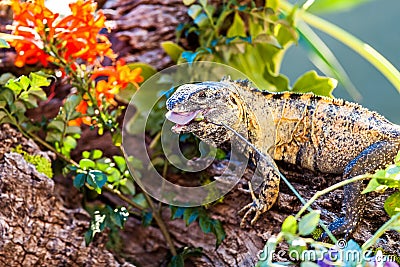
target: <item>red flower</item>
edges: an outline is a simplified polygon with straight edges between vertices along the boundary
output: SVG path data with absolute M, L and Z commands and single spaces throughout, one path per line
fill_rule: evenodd
M 33 2 L 19 2 L 19 0 L 12 0 L 11 6 L 14 13 L 13 33 L 14 37 L 10 44 L 17 50 L 17 56 L 15 64 L 20 67 L 26 64 L 32 64 L 40 62 L 46 67 L 48 62 L 58 62 L 61 58 L 68 62 L 74 62 L 78 59 L 91 63 L 106 56 L 113 59 L 116 57 L 111 48 L 111 44 L 106 36 L 100 34 L 100 30 L 105 28 L 105 17 L 103 13 L 99 12 L 95 13 L 96 9 L 96 3 L 92 0 L 85 1 L 79 0 L 75 3 L 71 3 L 70 7 L 72 14 L 59 20 L 59 15 L 54 13 L 45 7 L 43 0 L 37 0 Z

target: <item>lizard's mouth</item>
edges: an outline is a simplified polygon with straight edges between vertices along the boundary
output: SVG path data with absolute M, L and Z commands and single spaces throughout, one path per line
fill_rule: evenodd
M 175 123 L 176 125 L 172 127 L 172 131 L 176 133 L 180 133 L 185 132 L 185 126 L 186 126 L 193 122 L 198 122 L 203 120 L 205 115 L 211 110 L 205 109 L 203 110 L 198 110 L 187 112 L 180 112 L 168 111 L 165 116 L 168 120 Z

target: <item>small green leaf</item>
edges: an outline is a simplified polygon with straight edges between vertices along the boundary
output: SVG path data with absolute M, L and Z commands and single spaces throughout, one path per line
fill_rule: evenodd
M 107 181 L 107 176 L 102 172 L 97 170 L 93 170 L 88 173 L 90 174 L 94 174 L 95 176 L 96 183 L 99 188 L 102 188 L 105 184 Z
M 378 181 L 377 179 L 371 179 L 368 184 L 366 188 L 362 191 L 362 194 L 364 194 L 374 191 L 378 189 L 378 187 L 381 187 L 382 186 Z
M 184 5 L 188 6 L 191 5 L 197 1 L 195 0 L 183 0 Z
M 131 180 L 127 179 L 126 180 L 126 181 L 120 189 L 122 192 L 122 193 L 131 195 L 135 195 L 136 193 L 136 189 L 134 184 Z
M 142 193 L 140 193 L 136 195 L 132 198 L 133 203 L 134 202 L 143 208 L 143 209 L 148 208 L 148 204 L 146 200 L 146 199 Z
M 168 265 L 168 267 L 184 267 L 184 260 L 182 255 L 178 254 L 178 255 L 172 257 L 171 261 Z
M 153 215 L 152 212 L 148 212 L 142 211 L 142 225 L 145 226 L 145 227 L 150 225 L 153 219 Z
M 400 192 L 398 191 L 394 193 L 387 198 L 384 204 L 384 208 L 386 212 L 387 212 L 390 217 L 394 216 L 395 214 L 400 212 Z
M 216 247 L 218 247 L 222 242 L 225 239 L 226 235 L 226 234 L 222 226 L 222 223 L 218 220 L 212 220 L 212 231 L 216 237 Z
M 64 122 L 57 120 L 52 120 L 47 126 L 48 129 L 55 129 L 59 132 L 63 132 L 64 131 L 64 127 L 66 126 Z
M 73 183 L 74 187 L 78 188 L 78 189 L 82 187 L 85 183 L 86 179 L 86 174 L 82 173 L 80 173 L 76 175 L 73 181 Z
M 170 41 L 165 41 L 167 42 L 162 42 L 161 45 L 164 50 L 171 59 L 175 62 L 176 62 L 179 60 L 180 56 L 184 50 L 183 48 L 175 43 Z
M 50 85 L 50 82 L 48 78 L 40 73 L 36 72 L 37 73 L 30 73 L 29 77 L 31 86 L 36 88 L 45 87 Z
M 88 246 L 92 241 L 94 236 L 93 232 L 94 231 L 90 229 L 84 234 L 85 242 L 86 246 Z
M 204 233 L 208 233 L 211 232 L 211 228 L 212 226 L 211 222 L 209 218 L 205 216 L 201 216 L 199 219 L 199 224 L 201 229 Z
M 79 166 L 83 169 L 88 170 L 86 169 L 94 168 L 95 166 L 95 162 L 89 159 L 88 159 L 84 158 L 86 159 L 81 159 L 79 163 Z
M 7 88 L 1 88 L 0 93 L 0 100 L 2 100 L 6 101 L 8 105 L 11 105 L 14 101 L 14 95 L 13 91 Z
M 183 218 L 187 226 L 196 220 L 199 214 L 199 213 L 198 209 L 194 208 L 186 208 L 183 215 Z
M 306 236 L 311 234 L 315 229 L 318 225 L 320 217 L 320 211 L 316 210 L 314 210 L 304 216 L 303 217 L 298 223 L 299 235 Z
M 101 150 L 96 149 L 92 151 L 92 159 L 98 159 L 102 157 L 103 153 Z
M 3 40 L 5 39 L 0 38 L 0 48 L 10 48 L 10 46 L 7 41 Z
M 203 27 L 209 24 L 209 20 L 208 16 L 204 13 L 201 13 L 201 14 L 197 16 L 194 20 L 194 23 L 200 27 Z
M 90 158 L 90 152 L 88 151 L 83 151 L 82 153 L 82 157 L 86 159 Z
M 291 91 L 299 93 L 304 93 L 311 92 L 317 95 L 322 96 L 332 97 L 332 93 L 333 89 L 337 87 L 337 80 L 331 78 L 318 76 L 318 74 L 314 71 L 309 71 L 299 78 L 296 81 Z
M 113 159 L 117 166 L 120 171 L 123 172 L 125 171 L 127 166 L 125 160 L 125 158 L 121 156 L 113 156 Z
M 192 5 L 188 10 L 187 12 L 190 17 L 194 20 L 201 12 L 202 11 L 202 7 L 199 5 Z
M 24 75 L 20 77 L 19 76 L 18 81 L 23 91 L 24 89 L 24 91 L 27 90 L 30 85 L 31 82 L 29 78 Z
M 174 219 L 180 218 L 182 217 L 184 213 L 186 208 L 182 207 L 170 206 L 171 210 L 171 217 L 172 221 Z
M 234 18 L 232 25 L 230 27 L 227 32 L 227 35 L 226 35 L 228 38 L 235 37 L 239 36 L 246 37 L 245 25 L 242 19 L 238 13 L 239 12 L 236 12 Z
M 321 14 L 322 13 L 333 13 L 333 12 L 337 13 L 350 10 L 351 9 L 361 4 L 371 1 L 372 0 L 351 0 L 353 1 L 345 0 L 320 0 L 316 1 L 313 1 L 313 3 L 308 9 L 309 12 Z
M 287 217 L 282 224 L 282 232 L 284 232 L 294 234 L 297 232 L 297 222 L 294 216 L 291 215 Z

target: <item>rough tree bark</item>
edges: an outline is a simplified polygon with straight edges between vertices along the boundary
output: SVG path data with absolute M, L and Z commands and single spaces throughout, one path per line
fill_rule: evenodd
M 86 211 L 81 208 L 73 209 L 66 208 L 62 200 L 54 192 L 54 181 L 37 171 L 33 165 L 26 162 L 21 154 L 9 151 L 11 148 L 20 145 L 31 154 L 36 154 L 48 157 L 46 153 L 41 152 L 35 143 L 22 137 L 22 135 L 7 125 L 1 125 L 0 130 L 0 190 L 0 266 L 134 266 L 130 264 L 118 262 L 114 256 L 104 248 L 104 236 L 86 248 L 84 240 L 84 232 L 88 229 L 90 217 Z

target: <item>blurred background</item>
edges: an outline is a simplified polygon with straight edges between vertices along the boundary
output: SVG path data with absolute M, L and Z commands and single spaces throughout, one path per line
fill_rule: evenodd
M 396 0 L 371 0 L 348 11 L 338 13 L 322 14 L 318 15 L 342 28 L 370 45 L 374 48 L 386 58 L 398 69 L 400 69 L 400 1 Z M 362 58 L 351 49 L 327 35 L 317 30 L 315 30 L 331 49 L 346 71 L 351 80 L 362 96 L 362 99 L 358 102 L 369 109 L 377 111 L 393 122 L 400 124 L 400 95 L 387 79 L 369 63 Z M 301 75 L 305 72 L 316 67 L 308 59 L 306 49 L 300 45 L 291 47 L 284 58 L 283 64 L 281 72 L 289 77 L 292 83 Z M 340 84 L 334 91 L 334 96 L 351 101 L 355 101 Z M 297 1 L 291 1 L 293 4 Z

